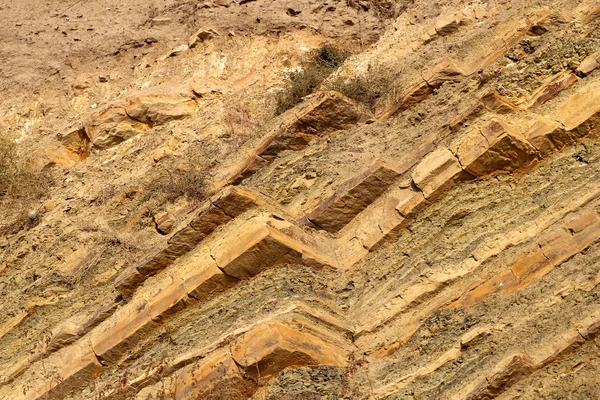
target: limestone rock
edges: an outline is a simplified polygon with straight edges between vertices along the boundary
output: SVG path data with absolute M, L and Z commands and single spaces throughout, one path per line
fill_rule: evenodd
M 174 48 L 157 58 L 158 61 L 163 61 L 169 58 L 170 57 L 176 56 L 181 53 L 186 51 L 189 50 L 189 46 L 187 44 L 183 44 L 178 46 Z
M 141 96 L 129 101 L 125 108 L 127 115 L 134 119 L 150 126 L 161 125 L 173 120 L 181 119 L 192 115 L 197 109 L 198 105 L 194 100 L 177 97 L 161 96 Z
M 167 17 L 155 17 L 157 18 L 153 18 L 151 21 L 152 26 L 162 26 L 169 25 L 171 22 L 171 18 Z
M 439 149 L 426 156 L 415 169 L 412 175 L 413 180 L 416 186 L 423 191 L 424 196 L 427 198 L 431 197 L 435 192 L 446 187 L 455 181 L 453 180 L 463 171 L 459 163 L 455 156 L 447 149 Z
M 86 132 L 92 143 L 96 147 L 102 149 L 113 147 L 124 141 L 129 139 L 149 129 L 149 125 L 131 118 L 123 107 L 112 106 L 94 116 L 92 120 L 86 126 Z
M 211 39 L 219 35 L 219 33 L 213 29 L 205 27 L 201 27 L 198 31 L 191 36 L 188 44 L 189 48 L 194 48 L 198 43 L 206 41 Z
M 154 220 L 157 231 L 162 234 L 165 235 L 170 233 L 174 227 L 176 220 L 175 216 L 173 214 L 166 212 L 161 212 L 154 216 Z
M 275 323 L 259 327 L 246 334 L 232 346 L 232 355 L 237 364 L 243 367 L 249 376 L 255 376 L 259 373 L 263 376 L 273 376 L 288 367 L 306 365 L 343 365 L 347 354 L 344 350 L 332 344 L 326 342 L 312 335 L 300 332 L 280 323 Z
M 579 66 L 576 71 L 579 76 L 585 77 L 593 71 L 600 67 L 600 51 L 587 57 Z
M 516 132 L 509 132 L 500 122 L 493 120 L 479 129 L 475 128 L 461 138 L 457 148 L 457 154 L 461 164 L 466 171 L 475 176 L 483 176 L 498 171 L 514 171 L 530 164 L 537 158 L 536 150 L 522 135 Z

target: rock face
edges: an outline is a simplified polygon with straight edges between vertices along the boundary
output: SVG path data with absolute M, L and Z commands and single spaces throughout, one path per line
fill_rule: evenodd
M 77 216 L 75 223 L 60 228 L 81 238 L 86 248 L 65 250 L 57 239 L 48 248 L 23 233 L 0 243 L 0 249 L 18 249 L 0 269 L 0 289 L 7 297 L 0 304 L 6 318 L 0 319 L 0 399 L 365 399 L 479 399 L 598 398 L 600 369 L 600 91 L 600 8 L 596 1 L 550 1 L 543 5 L 518 0 L 450 2 L 431 7 L 431 1 L 414 0 L 375 45 L 348 59 L 336 73 L 358 83 L 368 76 L 374 88 L 384 81 L 387 89 L 368 99 L 347 88 L 318 90 L 293 108 L 257 128 L 246 139 L 237 136 L 225 101 L 229 91 L 195 87 L 196 96 L 141 94 L 105 107 L 80 128 L 60 137 L 61 152 L 48 153 L 67 166 L 87 165 L 86 173 L 115 168 L 114 181 L 125 180 L 127 191 L 110 200 L 86 193 L 83 172 L 63 182 L 77 187 L 80 203 L 60 191 L 43 206 L 63 218 L 100 202 L 109 215 L 103 224 Z M 205 199 L 156 211 L 133 199 L 148 195 L 136 187 L 154 165 L 182 159 L 188 142 L 207 148 L 196 162 L 208 169 Z M 223 54 L 203 53 L 216 59 L 213 80 L 224 79 L 227 56 L 242 64 L 248 39 L 227 47 L 236 35 L 204 26 L 192 36 L 184 54 L 160 61 L 189 73 L 191 53 L 218 43 Z M 33 252 L 51 252 L 55 268 L 44 274 L 17 271 Z M 206 13 L 248 5 L 247 12 L 270 8 L 263 2 L 201 1 L 196 7 Z M 395 9 L 393 2 L 344 2 L 363 13 Z M 262 85 L 256 71 L 246 72 L 222 87 Z M 288 4 L 285 18 L 296 19 L 308 14 L 306 3 Z M 34 231 L 43 241 L 59 224 L 44 223 Z M 172 26 L 176 20 L 155 16 L 147 23 L 158 28 Z M 215 141 L 237 140 L 234 151 L 220 153 Z M 151 220 L 147 229 L 136 229 L 142 214 Z M 134 256 L 121 249 L 139 246 L 149 243 Z M 168 158 L 155 148 L 172 144 Z M 218 123 L 220 117 L 230 125 L 225 134 Z M 322 4 L 332 13 L 342 4 Z
M 164 96 L 142 96 L 131 100 L 124 106 L 112 106 L 93 116 L 90 122 L 86 125 L 85 130 L 93 146 L 102 149 L 113 147 L 124 141 L 134 137 L 157 125 L 163 125 L 171 121 L 178 120 L 192 115 L 197 109 L 197 103 L 192 99 Z

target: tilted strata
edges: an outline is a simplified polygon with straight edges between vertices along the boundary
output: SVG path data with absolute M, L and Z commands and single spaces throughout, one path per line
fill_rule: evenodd
M 364 107 L 334 92 L 320 93 L 280 117 L 281 124 L 244 149 L 242 156 L 227 161 L 214 182 L 214 196 L 190 215 L 184 226 L 171 236 L 166 247 L 123 272 L 113 283 L 123 298 L 102 306 L 94 315 L 57 327 L 44 351 L 14 364 L 17 368 L 4 372 L 0 398 L 94 398 L 145 398 L 167 394 L 177 398 L 249 398 L 273 391 L 284 370 L 331 367 L 347 372 L 357 368 L 355 355 L 366 354 L 371 386 L 360 395 L 366 398 L 430 398 L 485 399 L 517 395 L 535 399 L 525 382 L 555 379 L 548 368 L 572 357 L 575 361 L 597 343 L 600 330 L 598 243 L 600 239 L 600 149 L 598 145 L 600 107 L 599 42 L 592 34 L 600 8 L 585 2 L 570 15 L 547 9 L 535 10 L 525 19 L 500 25 L 490 50 L 459 62 L 454 57 L 424 71 L 374 119 Z M 386 129 L 388 122 L 438 110 L 451 100 L 452 106 L 422 123 L 428 135 L 415 135 L 407 152 L 397 131 L 388 147 L 376 153 L 349 149 L 358 133 Z M 573 68 L 556 61 L 563 70 L 533 79 L 517 91 L 510 91 L 513 68 L 531 69 L 532 59 L 556 50 L 558 59 L 573 41 L 585 42 Z M 441 39 L 470 28 L 468 15 L 458 13 L 438 21 L 434 33 Z M 540 54 L 518 51 L 538 39 Z M 9 332 L 21 322 L 18 317 L 3 324 L 0 332 Z M 402 134 L 416 128 L 400 124 L 391 126 Z M 433 34 L 419 39 L 423 47 L 436 41 Z M 462 91 L 459 97 L 442 97 L 455 88 Z M 160 365 L 152 365 L 152 359 L 166 354 Z M 342 156 L 353 168 L 335 163 Z

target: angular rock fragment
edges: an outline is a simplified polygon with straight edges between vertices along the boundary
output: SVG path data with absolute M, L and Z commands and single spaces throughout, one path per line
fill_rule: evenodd
M 345 364 L 347 353 L 344 349 L 310 334 L 296 330 L 282 323 L 273 323 L 260 326 L 244 335 L 232 345 L 231 351 L 235 362 L 243 368 L 246 375 L 251 377 L 262 376 L 274 376 L 284 369 L 293 366 L 320 365 L 328 365 L 341 366 Z
M 551 117 L 561 123 L 567 131 L 572 132 L 574 137 L 579 138 L 589 135 L 597 137 L 600 133 L 600 82 L 594 82 L 581 88 L 558 107 L 553 113 Z
M 459 139 L 456 153 L 463 168 L 473 176 L 483 176 L 498 171 L 511 172 L 528 165 L 537 159 L 537 153 L 535 149 L 522 135 L 516 132 L 509 132 L 506 127 L 495 119 L 483 125 L 480 129 L 475 128 Z
M 272 163 L 283 150 L 298 151 L 304 149 L 311 141 L 324 136 L 334 131 L 346 129 L 367 118 L 369 114 L 361 106 L 350 99 L 335 91 L 328 91 L 315 94 L 304 99 L 302 103 L 282 115 L 282 122 L 279 127 L 265 137 L 254 154 L 250 156 L 248 161 L 231 177 L 226 178 L 228 182 L 236 185 L 262 168 Z
M 198 105 L 194 100 L 173 96 L 140 96 L 129 101 L 125 108 L 127 115 L 133 119 L 141 122 L 150 126 L 161 125 L 174 120 L 178 120 L 192 115 L 197 109 Z
M 448 149 L 443 148 L 433 152 L 428 155 L 415 167 L 412 177 L 416 186 L 423 191 L 425 198 L 429 198 L 437 192 L 445 190 L 456 182 L 456 179 L 462 178 L 462 169 L 457 159 Z
M 583 60 L 577 69 L 576 74 L 581 77 L 584 77 L 588 75 L 599 67 L 600 67 L 600 52 L 595 52 L 597 53 L 592 54 Z
M 124 141 L 129 139 L 149 129 L 148 125 L 130 118 L 125 109 L 126 108 L 114 106 L 107 109 L 94 117 L 90 123 L 86 125 L 86 132 L 92 143 L 96 147 L 102 149 L 113 147 Z
M 352 179 L 354 181 L 358 181 L 356 185 L 338 197 L 325 208 L 321 206 L 309 214 L 310 221 L 319 227 L 331 233 L 337 232 L 347 224 L 357 215 L 366 208 L 389 188 L 390 186 L 399 176 L 397 172 L 383 166 L 378 166 L 369 169 L 359 176 Z
M 218 32 L 211 28 L 201 27 L 198 31 L 191 36 L 188 43 L 189 48 L 194 48 L 197 44 L 213 38 L 220 35 Z

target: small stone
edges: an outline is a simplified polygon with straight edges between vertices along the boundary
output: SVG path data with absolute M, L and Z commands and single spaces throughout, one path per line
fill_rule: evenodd
M 170 213 L 165 212 L 161 212 L 154 216 L 154 220 L 156 229 L 160 234 L 165 235 L 169 234 L 173 229 L 176 220 L 174 216 Z
M 158 61 L 163 61 L 170 57 L 178 55 L 178 54 L 188 50 L 189 46 L 184 44 L 176 47 L 170 51 L 164 54 L 158 58 Z
M 152 19 L 151 23 L 153 27 L 154 26 L 163 26 L 167 25 L 171 22 L 171 18 L 165 17 L 159 17 Z
M 190 37 L 188 46 L 191 48 L 195 47 L 199 42 L 203 42 L 211 39 L 219 35 L 219 33 L 211 28 L 202 27 L 195 33 Z

